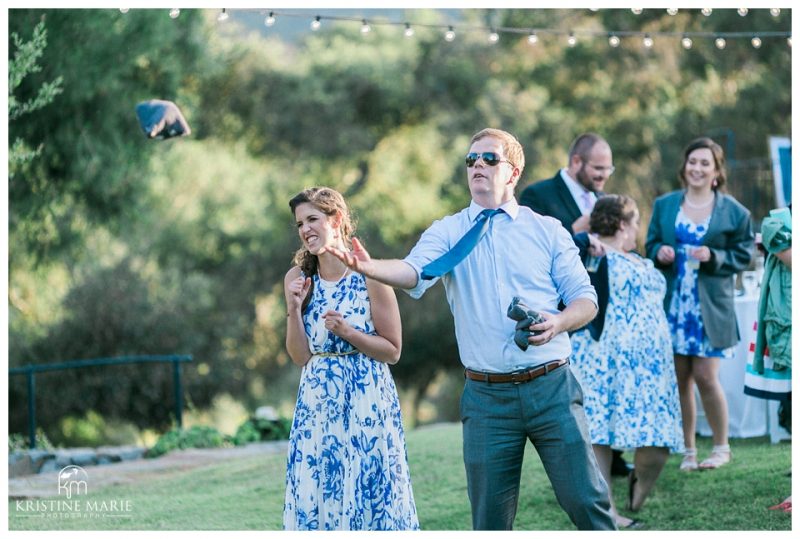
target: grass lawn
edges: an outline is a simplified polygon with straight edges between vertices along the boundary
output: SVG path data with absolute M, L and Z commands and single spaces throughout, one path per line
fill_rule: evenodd
M 284 454 L 243 458 L 192 470 L 166 473 L 154 480 L 110 487 L 80 497 L 83 503 L 120 500 L 130 503 L 132 518 L 34 518 L 17 511 L 15 501 L 9 501 L 9 530 L 276 530 L 281 529 L 285 470 Z M 789 515 L 766 509 L 790 494 L 791 444 L 770 445 L 766 438 L 730 440 L 735 462 L 716 471 L 685 473 L 678 472 L 679 456 L 671 456 L 650 498 L 636 517 L 646 523 L 648 530 L 792 530 Z M 413 485 L 421 526 L 425 530 L 471 530 L 471 521 L 462 458 L 460 425 L 449 424 L 417 429 L 406 433 Z M 537 455 L 529 443 L 522 478 L 520 501 L 515 526 L 516 530 L 574 530 L 573 526 L 557 504 Z M 615 478 L 613 487 L 617 505 L 623 508 L 627 488 L 625 478 Z M 701 458 L 710 451 L 710 439 L 698 438 Z

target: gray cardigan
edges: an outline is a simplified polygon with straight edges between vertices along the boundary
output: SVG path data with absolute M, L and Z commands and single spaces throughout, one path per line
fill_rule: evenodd
M 711 345 L 716 348 L 728 348 L 740 341 L 734 307 L 734 287 L 732 276 L 748 267 L 754 250 L 754 237 L 749 211 L 731 196 L 717 191 L 708 230 L 701 243 L 710 248 L 711 260 L 700 264 L 698 275 L 698 288 L 702 320 Z M 656 254 L 662 245 L 676 246 L 675 222 L 685 191 L 679 190 L 664 195 L 656 199 L 648 230 L 645 248 L 647 255 L 664 274 L 667 282 L 667 291 L 663 306 L 668 310 L 677 277 L 677 270 L 674 263 L 664 265 L 657 261 Z

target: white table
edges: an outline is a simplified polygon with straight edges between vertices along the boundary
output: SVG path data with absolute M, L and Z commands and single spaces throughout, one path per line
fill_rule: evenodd
M 734 358 L 729 360 L 721 360 L 720 378 L 728 404 L 729 416 L 729 437 L 734 438 L 745 438 L 769 435 L 772 443 L 776 443 L 784 439 L 790 439 L 791 435 L 777 423 L 778 401 L 760 399 L 744 394 L 744 379 L 750 343 L 754 338 L 753 327 L 757 319 L 758 295 L 752 296 L 735 298 L 735 308 L 741 340 L 735 350 Z M 695 387 L 695 394 L 697 406 L 697 433 L 703 436 L 711 436 L 711 430 L 707 422 L 699 394 Z

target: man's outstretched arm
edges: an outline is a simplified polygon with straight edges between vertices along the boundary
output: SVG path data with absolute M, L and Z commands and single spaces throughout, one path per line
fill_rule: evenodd
M 411 289 L 417 285 L 418 277 L 416 270 L 406 262 L 397 259 L 385 260 L 373 260 L 357 238 L 353 238 L 352 243 L 353 247 L 352 251 L 344 251 L 331 247 L 324 247 L 319 253 L 328 252 L 340 260 L 351 269 L 363 274 L 367 277 L 396 288 Z

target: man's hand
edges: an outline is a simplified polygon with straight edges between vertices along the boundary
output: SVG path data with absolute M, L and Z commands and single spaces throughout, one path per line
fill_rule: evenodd
M 590 255 L 599 258 L 605 256 L 606 252 L 605 250 L 605 246 L 597 237 L 592 234 L 587 234 L 589 245 L 588 251 Z
M 573 222 L 572 225 L 573 235 L 582 232 L 589 232 L 590 228 L 589 224 L 590 216 L 589 214 L 582 216 Z
M 545 320 L 538 324 L 531 325 L 529 329 L 532 333 L 528 340 L 531 345 L 538 346 L 548 343 L 557 335 L 563 331 L 561 316 L 560 314 L 553 314 L 545 312 L 540 312 L 540 314 Z M 542 332 L 534 336 L 533 332 Z
M 372 260 L 369 254 L 357 238 L 352 238 L 352 251 L 344 251 L 334 247 L 324 247 L 318 252 L 321 254 L 328 252 L 343 262 L 346 266 L 355 271 L 363 274 L 367 276 L 372 276 Z

